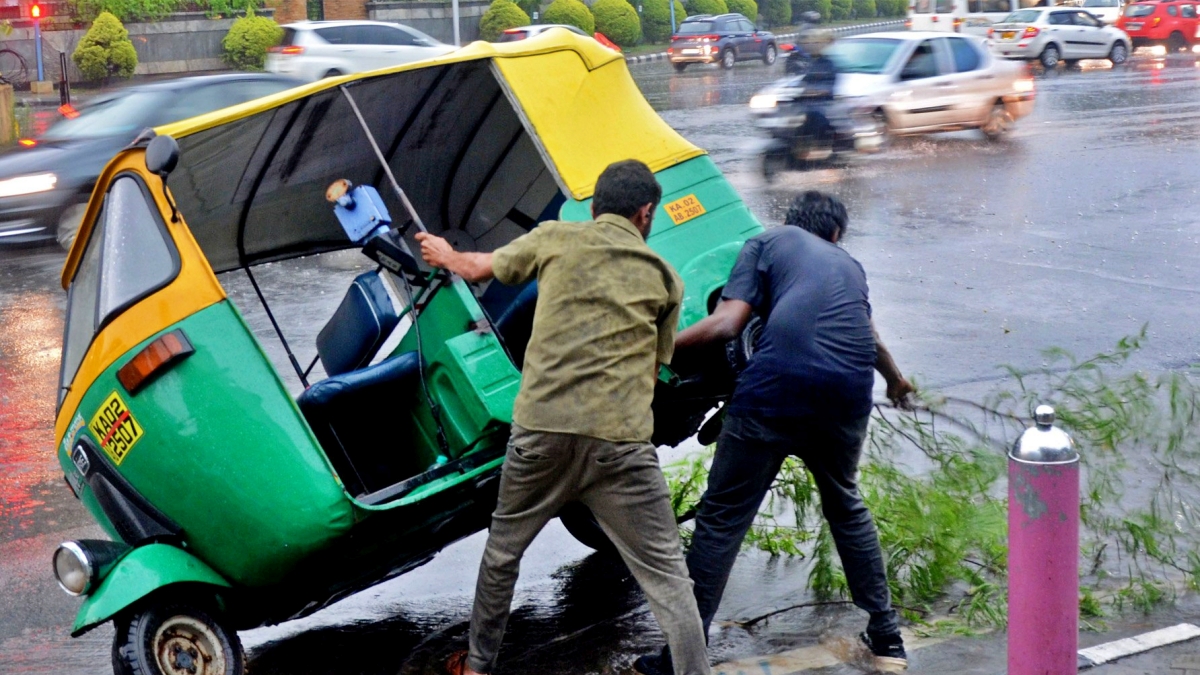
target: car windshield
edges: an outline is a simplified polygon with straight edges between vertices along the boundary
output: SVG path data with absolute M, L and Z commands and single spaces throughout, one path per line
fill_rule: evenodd
M 901 40 L 886 38 L 860 38 L 840 40 L 834 43 L 822 53 L 834 62 L 839 72 L 877 74 L 882 73 L 886 66 L 901 44 Z
M 147 118 L 164 104 L 162 93 L 157 92 L 136 91 L 95 103 L 80 110 L 78 117 L 63 119 L 53 125 L 41 137 L 47 140 L 72 140 L 100 138 L 134 133 L 145 127 Z
M 1084 0 L 1083 7 L 1088 8 L 1113 8 L 1120 7 L 1119 0 Z
M 685 22 L 680 25 L 679 30 L 679 34 L 697 34 L 708 33 L 713 30 L 713 23 L 709 21 L 697 21 L 693 22 Z
M 1155 10 L 1155 6 L 1150 4 L 1134 4 L 1126 7 L 1124 14 L 1127 17 L 1143 17 L 1152 14 Z
M 1035 23 L 1042 13 L 1036 10 L 1019 10 L 1008 15 L 1001 23 Z

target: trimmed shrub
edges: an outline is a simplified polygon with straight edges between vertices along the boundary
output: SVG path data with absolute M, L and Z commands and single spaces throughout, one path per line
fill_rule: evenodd
M 575 26 L 591 36 L 595 31 L 595 20 L 590 9 L 581 0 L 554 0 L 546 10 L 542 18 L 543 23 L 552 24 L 563 24 Z
M 853 9 L 852 0 L 832 0 L 831 19 L 837 21 L 847 20 L 851 18 Z
M 726 0 L 688 0 L 686 7 L 689 15 L 694 15 L 705 14 L 716 15 L 728 13 L 729 9 Z
M 855 18 L 862 19 L 868 19 L 877 17 L 877 11 L 876 0 L 853 0 L 853 9 Z
M 729 12 L 737 13 L 743 15 L 753 23 L 757 21 L 758 11 L 758 6 L 755 0 L 726 0 Z
M 768 26 L 773 27 L 790 25 L 792 17 L 792 9 L 790 0 L 767 0 L 766 6 L 764 12 L 764 18 Z
M 650 43 L 659 43 L 666 42 L 672 33 L 670 10 L 667 0 L 643 0 L 643 10 L 641 19 L 643 31 L 646 41 Z M 687 16 L 682 3 L 678 0 L 673 0 L 675 8 L 675 14 L 676 26 Z
M 124 26 L 115 16 L 107 12 L 101 12 L 73 52 L 72 59 L 86 80 L 95 81 L 102 81 L 114 76 L 128 78 L 133 75 L 137 64 L 137 54 Z
M 505 30 L 531 24 L 530 16 L 511 0 L 494 0 L 482 17 L 480 23 L 480 38 L 487 41 L 496 41 Z
M 283 29 L 271 18 L 256 16 L 252 14 L 236 19 L 223 40 L 224 58 L 233 67 L 243 70 L 261 71 L 264 66 L 267 50 L 279 43 L 283 35 Z
M 529 16 L 532 17 L 534 13 L 540 11 L 541 4 L 541 0 L 513 0 L 517 6 Z
M 901 17 L 906 15 L 907 11 L 907 0 L 876 0 L 878 10 L 881 15 L 889 17 Z
M 642 31 L 639 17 L 634 7 L 625 0 L 596 0 L 591 9 L 595 19 L 595 30 L 621 47 L 633 47 L 640 41 Z
M 832 12 L 832 4 L 831 0 L 794 0 L 792 3 L 793 13 L 793 17 L 798 17 L 801 13 L 809 11 L 817 12 L 821 17 L 822 21 L 830 21 Z M 899 0 L 899 2 L 907 3 L 907 0 Z

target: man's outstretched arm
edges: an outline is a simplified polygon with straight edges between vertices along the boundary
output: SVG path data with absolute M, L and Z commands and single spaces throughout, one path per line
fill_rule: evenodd
M 480 282 L 494 278 L 493 253 L 456 252 L 445 239 L 422 231 L 414 236 L 421 245 L 422 258 L 431 266 L 447 270 L 470 282 Z
M 752 313 L 752 306 L 742 300 L 721 300 L 711 315 L 692 325 L 678 334 L 675 341 L 675 346 L 677 350 L 718 341 L 727 341 L 739 335 L 748 323 Z
M 887 384 L 887 396 L 897 407 L 907 408 L 911 405 L 907 397 L 916 390 L 912 385 L 902 374 L 889 351 L 879 335 L 872 320 L 871 325 L 877 347 L 876 361 L 875 366 L 879 373 L 884 377 Z

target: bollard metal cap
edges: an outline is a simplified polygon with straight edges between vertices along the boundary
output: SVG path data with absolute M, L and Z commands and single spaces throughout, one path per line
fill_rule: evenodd
M 1012 460 L 1028 463 L 1043 464 L 1064 464 L 1076 462 L 1080 458 L 1073 440 L 1065 431 L 1053 425 L 1056 419 L 1054 407 L 1042 405 L 1035 410 L 1035 427 L 1028 428 L 1018 439 L 1009 455 Z

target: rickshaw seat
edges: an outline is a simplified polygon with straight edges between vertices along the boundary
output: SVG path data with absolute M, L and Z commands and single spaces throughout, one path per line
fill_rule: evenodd
M 372 271 L 362 274 L 355 278 L 335 313 L 319 333 L 316 342 L 318 355 L 327 375 L 331 377 L 358 370 L 367 366 L 398 324 L 400 317 L 379 272 Z
M 420 473 L 429 465 L 430 458 L 419 457 L 417 452 L 397 452 L 398 447 L 414 446 L 417 432 L 413 418 L 403 412 L 416 404 L 420 390 L 420 358 L 417 352 L 406 352 L 369 367 L 328 378 L 309 387 L 298 399 L 298 405 L 347 489 L 354 497 L 370 493 Z
M 536 281 L 528 284 L 495 319 L 495 327 L 508 350 L 518 369 L 523 368 L 523 360 L 527 345 L 531 335 L 538 290 Z

